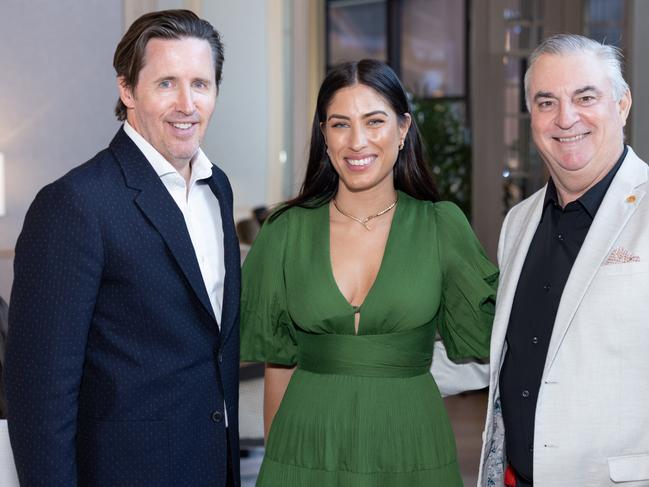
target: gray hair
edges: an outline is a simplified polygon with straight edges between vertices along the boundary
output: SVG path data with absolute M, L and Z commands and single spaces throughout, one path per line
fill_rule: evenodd
M 530 81 L 532 68 L 539 57 L 546 54 L 551 55 L 564 55 L 590 53 L 595 55 L 602 64 L 612 87 L 613 96 L 615 101 L 619 101 L 630 88 L 622 75 L 622 62 L 623 56 L 621 50 L 615 46 L 603 44 L 584 36 L 572 34 L 559 34 L 547 38 L 534 50 L 530 56 L 527 70 L 524 79 L 525 98 L 528 112 L 531 106 Z

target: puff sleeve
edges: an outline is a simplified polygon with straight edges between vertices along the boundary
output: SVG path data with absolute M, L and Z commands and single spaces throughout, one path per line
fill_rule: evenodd
M 260 231 L 244 263 L 242 271 L 241 320 L 241 360 L 245 361 L 266 362 L 287 365 L 295 365 L 297 357 L 297 349 L 294 328 L 287 309 L 287 298 L 284 266 L 288 233 L 288 214 L 284 213 L 273 221 L 267 221 Z
M 450 359 L 457 360 L 473 357 L 486 358 L 489 354 L 491 330 L 495 309 L 495 301 L 498 277 L 498 270 L 486 256 L 484 251 L 461 210 L 455 204 L 448 202 L 435 203 L 438 228 L 438 243 L 440 263 L 442 270 L 442 298 L 438 325 L 438 329 Z

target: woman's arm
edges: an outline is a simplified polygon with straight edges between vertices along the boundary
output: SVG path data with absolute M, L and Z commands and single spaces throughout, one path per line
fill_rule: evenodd
M 269 430 L 275 415 L 283 398 L 289 382 L 296 367 L 289 367 L 275 364 L 267 363 L 265 368 L 264 383 L 264 439 L 267 440 Z

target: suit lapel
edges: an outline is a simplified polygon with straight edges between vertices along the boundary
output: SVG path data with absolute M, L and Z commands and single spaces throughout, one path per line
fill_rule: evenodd
M 492 369 L 492 381 L 497 382 L 491 386 L 494 387 L 497 383 L 502 362 L 506 333 L 509 322 L 513 301 L 521 272 L 530 245 L 541 217 L 545 192 L 544 188 L 531 197 L 530 205 L 523 210 L 512 215 L 513 221 L 508 222 L 512 230 L 505 229 L 507 240 L 515 242 L 511 250 L 505 249 L 503 253 L 503 262 L 499 263 L 501 267 L 501 274 L 500 279 L 501 287 L 498 292 L 496 317 L 494 322 L 491 345 Z
M 597 272 L 611 251 L 615 242 L 647 191 L 643 184 L 647 181 L 647 166 L 629 149 L 626 158 L 612 182 L 603 200 L 574 264 L 563 292 L 557 313 L 548 352 L 543 375 L 545 377 L 556 357 L 559 348 L 578 308 Z M 631 201 L 626 200 L 632 195 L 636 198 Z
M 212 191 L 218 199 L 223 230 L 224 240 L 224 254 L 225 276 L 221 325 L 221 343 L 225 342 L 234 325 L 239 308 L 240 276 L 240 266 L 239 245 L 233 221 L 232 194 L 229 185 L 225 176 L 217 167 L 213 166 L 213 174 L 208 183 Z
M 121 166 L 128 186 L 140 191 L 135 198 L 135 202 L 145 216 L 160 234 L 188 282 L 204 308 L 213 319 L 215 318 L 202 277 L 192 242 L 182 213 L 155 171 L 138 148 L 121 128 L 111 143 L 110 147 Z
M 513 301 L 521 272 L 532 240 L 542 213 L 545 187 L 509 213 L 501 233 L 501 239 L 504 238 L 500 266 L 500 281 L 496 303 L 496 313 L 493 326 L 490 353 L 490 389 L 486 431 L 489 438 L 483 446 L 482 475 L 490 479 L 502 479 L 505 458 L 504 445 L 504 428 L 499 397 L 499 378 L 506 348 L 505 342 Z

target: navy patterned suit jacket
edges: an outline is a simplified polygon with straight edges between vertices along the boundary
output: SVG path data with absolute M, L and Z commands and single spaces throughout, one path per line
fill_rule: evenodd
M 39 192 L 30 209 L 16 247 L 15 276 L 11 298 L 6 366 L 10 437 L 21 486 L 81 486 L 96 487 L 225 486 L 228 430 L 234 470 L 234 484 L 239 486 L 238 405 L 240 261 L 232 214 L 232 192 L 225 174 L 215 166 L 209 184 L 220 204 L 224 235 L 226 275 L 221 329 L 217 326 L 183 215 L 150 164 L 121 128 L 107 149 Z M 226 431 L 223 406 L 225 400 L 229 425 Z

